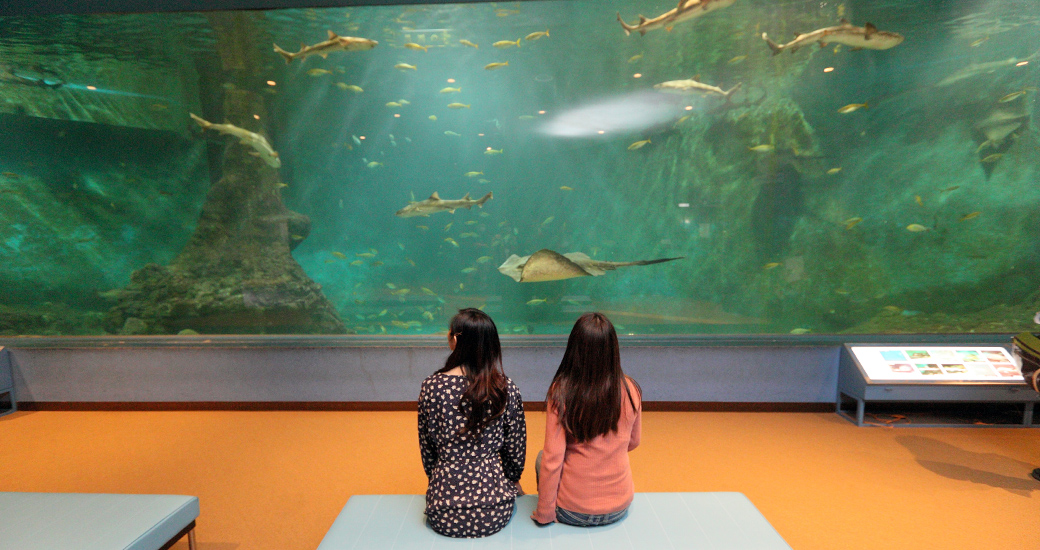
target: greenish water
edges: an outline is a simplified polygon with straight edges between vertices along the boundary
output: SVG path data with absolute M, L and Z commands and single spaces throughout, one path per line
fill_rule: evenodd
M 245 12 L 0 18 L 0 334 L 352 333 L 425 334 L 439 332 L 460 307 L 483 307 L 506 334 L 564 334 L 582 311 L 604 310 L 625 334 L 1012 332 L 1030 329 L 1040 304 L 1040 146 L 1034 124 L 1040 57 L 1040 4 L 1033 2 L 737 2 L 675 26 L 626 36 L 615 15 L 630 23 L 667 12 L 674 2 L 573 1 L 372 7 Z M 781 43 L 799 34 L 837 25 L 841 18 L 906 37 L 888 50 L 813 43 L 775 56 L 761 35 Z M 588 276 L 520 283 L 498 270 L 512 255 L 525 257 L 544 249 L 605 262 L 681 259 L 604 271 L 538 255 L 528 267 Z M 291 52 L 326 40 L 328 31 L 379 41 L 375 48 L 286 61 L 272 50 L 274 43 Z M 189 113 L 264 134 L 281 162 L 277 169 L 250 154 L 258 149 L 192 122 Z M 482 206 L 401 218 L 395 212 L 436 192 L 445 201 L 494 195 Z M 653 85 L 692 78 L 733 93 L 664 94 Z

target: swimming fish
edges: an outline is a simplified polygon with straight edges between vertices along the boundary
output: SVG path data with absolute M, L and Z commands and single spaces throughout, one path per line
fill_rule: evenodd
M 447 93 L 456 93 L 461 92 L 461 87 L 458 88 L 446 87 L 442 89 L 441 88 L 440 93 L 444 94 Z
M 229 123 L 221 124 L 215 124 L 207 121 L 199 117 L 192 113 L 189 113 L 190 117 L 198 123 L 202 128 L 214 130 L 220 133 L 234 136 L 239 139 L 242 144 L 248 145 L 253 148 L 258 155 L 272 168 L 279 168 L 281 164 L 278 153 L 274 151 L 270 144 L 264 136 L 244 129 Z
M 643 140 L 634 142 L 627 147 L 629 151 L 641 149 L 643 147 L 651 143 L 650 139 Z
M 461 273 L 466 274 L 472 273 L 476 271 L 476 267 L 469 267 L 461 269 Z
M 275 185 L 276 188 L 280 189 L 289 187 L 289 185 L 283 182 L 277 182 Z
M 471 171 L 464 174 L 467 177 L 474 177 L 485 174 L 481 171 Z
M 840 167 L 837 167 L 827 170 L 826 174 L 829 175 L 833 175 L 838 173 L 843 169 Z
M 337 251 L 333 251 L 332 253 L 331 251 L 331 255 L 339 259 L 346 259 L 346 255 L 342 253 Z
M 733 57 L 727 63 L 731 65 L 737 64 L 745 60 L 749 56 L 745 55 L 741 55 Z
M 456 200 L 442 200 L 439 196 L 437 192 L 433 192 L 429 198 L 420 202 L 409 202 L 409 204 L 394 214 L 399 217 L 429 216 L 431 214 L 444 211 L 452 213 L 459 208 L 471 209 L 474 205 L 481 207 L 489 200 L 493 199 L 493 193 L 490 192 L 480 199 L 476 200 L 471 200 L 468 192 L 462 199 Z
M 361 93 L 364 91 L 360 86 L 354 85 L 349 85 L 343 82 L 339 82 L 335 85 L 343 90 L 352 92 L 357 93 Z
M 763 264 L 763 269 L 766 270 L 770 270 L 775 268 L 781 265 L 779 262 L 771 262 L 764 265 Z
M 356 253 L 356 256 L 364 258 L 370 258 L 375 257 L 376 254 L 372 252 L 364 252 L 360 253 Z
M 768 144 L 763 144 L 755 146 L 747 148 L 751 151 L 763 153 L 767 153 L 775 151 L 775 146 Z
M 628 63 L 633 63 L 643 58 L 643 54 L 637 54 L 635 55 L 634 55 L 628 59 Z
M 487 64 L 484 68 L 487 70 L 493 70 L 509 66 L 508 60 L 507 62 L 495 62 Z
M 451 103 L 446 107 L 453 109 L 460 109 L 464 108 L 469 109 L 470 105 L 468 104 L 464 104 L 456 102 L 455 103 Z
M 928 231 L 929 228 L 919 224 L 911 224 L 906 227 L 907 231 L 915 232 L 919 232 Z
M 736 0 L 680 0 L 678 6 L 654 18 L 648 18 L 639 14 L 639 23 L 628 25 L 621 17 L 619 12 L 616 20 L 621 24 L 626 36 L 630 35 L 634 30 L 644 36 L 647 31 L 659 28 L 664 28 L 669 31 L 677 23 L 699 17 L 717 9 L 725 8 L 733 4 Z
M 924 207 L 923 200 L 920 195 L 915 195 L 915 201 L 918 205 Z
M 533 32 L 525 36 L 525 40 L 535 40 L 539 39 L 543 37 L 549 37 L 549 31 L 548 29 L 544 31 Z
M 853 217 L 848 219 L 843 222 L 846 230 L 850 230 L 857 225 L 863 221 L 863 219 L 859 217 Z
M 548 216 L 540 225 L 544 226 L 550 224 L 556 218 L 553 216 Z
M 410 42 L 403 45 L 404 48 L 420 51 L 427 52 L 428 48 L 419 44 L 412 42 Z
M 482 264 L 487 262 L 491 260 L 493 258 L 490 256 L 481 256 L 476 259 L 476 263 Z
M 323 58 L 327 58 L 328 54 L 334 51 L 358 51 L 371 49 L 378 45 L 377 41 L 361 38 L 337 35 L 332 31 L 328 29 L 328 40 L 310 46 L 302 45 L 300 51 L 293 53 L 281 49 L 276 43 L 273 50 L 283 56 L 288 64 L 297 58 L 304 59 L 311 55 L 317 55 Z
M 838 113 L 844 114 L 853 112 L 861 108 L 865 109 L 868 108 L 868 103 L 864 102 L 866 103 L 856 104 L 855 103 L 846 105 L 837 110 Z
M 463 45 L 471 47 L 479 50 L 479 46 L 477 44 L 465 39 L 461 39 L 463 40 L 459 40 L 459 43 Z
M 432 121 L 437 121 L 437 119 L 436 115 L 431 115 L 427 118 Z
M 355 260 L 349 263 L 350 266 L 358 266 L 363 265 L 364 262 L 361 260 Z
M 526 301 L 526 305 L 531 306 L 533 306 L 547 303 L 547 299 L 533 299 L 527 302 Z
M 401 103 L 392 101 L 387 103 L 386 102 L 385 106 L 394 108 L 397 107 L 401 107 L 402 105 Z
M 515 42 L 507 40 L 498 41 L 492 44 L 495 48 L 506 48 L 514 46 L 520 48 L 521 39 L 518 38 Z
M 696 76 L 690 79 L 668 81 L 653 85 L 653 87 L 665 92 L 686 94 L 691 93 L 698 93 L 706 96 L 714 94 L 722 97 L 728 99 L 732 93 L 741 87 L 741 83 L 738 83 L 728 90 L 723 90 L 719 87 L 710 85 L 700 82 Z
M 371 161 L 366 164 L 367 168 L 373 169 L 377 167 L 381 167 L 385 165 L 382 163 L 375 161 Z
M 444 239 L 445 242 L 447 242 L 453 246 L 457 248 L 459 247 L 458 243 L 453 239 L 449 237 Z
M 995 162 L 1000 159 L 1004 155 L 1001 153 L 995 153 L 987 156 L 982 159 L 981 158 L 981 162 L 986 163 L 991 163 Z
M 853 26 L 849 21 L 843 18 L 837 26 L 822 28 L 805 34 L 797 34 L 793 41 L 780 45 L 771 41 L 765 32 L 761 35 L 775 55 L 787 50 L 794 52 L 801 47 L 815 42 L 819 44 L 821 48 L 830 43 L 844 44 L 851 47 L 878 50 L 885 50 L 896 46 L 904 40 L 903 36 L 897 33 L 879 30 L 872 24 L 868 22 L 862 27 Z
M 597 261 L 580 252 L 561 254 L 545 248 L 528 256 L 520 257 L 514 254 L 509 257 L 497 270 L 519 282 L 538 282 L 560 280 L 585 276 L 600 276 L 619 267 L 656 264 L 681 259 L 680 257 L 630 262 L 619 262 Z
M 461 137 L 461 134 L 451 131 L 445 131 L 444 134 L 450 136 L 457 137 Z
M 558 189 L 565 191 L 573 191 L 573 188 L 572 188 L 568 186 L 560 186 L 560 188 Z
M 307 75 L 314 77 L 333 74 L 330 70 L 319 68 L 314 68 L 307 71 Z
M 417 71 L 417 67 L 416 66 L 404 63 L 399 63 L 395 65 L 394 64 L 394 68 L 404 71 L 405 70 L 410 70 Z
M 424 311 L 422 315 L 423 318 L 428 320 L 429 321 L 434 321 L 434 316 L 431 312 L 427 311 Z
M 961 222 L 965 221 L 978 217 L 981 213 L 980 211 L 976 211 L 965 215 L 960 218 L 959 221 Z
M 497 150 L 489 148 L 487 148 L 484 152 L 485 155 L 489 155 L 490 156 L 503 154 L 503 149 L 499 149 Z

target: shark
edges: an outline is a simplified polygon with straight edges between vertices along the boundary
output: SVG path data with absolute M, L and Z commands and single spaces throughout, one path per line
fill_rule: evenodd
M 872 24 L 868 22 L 864 27 L 855 27 L 847 19 L 842 18 L 839 25 L 818 29 L 808 33 L 802 34 L 797 33 L 792 41 L 785 44 L 777 44 L 769 39 L 767 33 L 762 33 L 762 38 L 768 45 L 775 56 L 789 49 L 793 53 L 801 47 L 815 42 L 819 44 L 821 48 L 831 43 L 843 44 L 858 49 L 864 49 L 885 50 L 896 46 L 904 40 L 903 36 L 897 33 L 879 30 Z
M 980 63 L 974 63 L 962 68 L 935 84 L 938 87 L 945 87 L 966 79 L 985 74 L 991 74 L 1003 68 L 1023 65 L 1037 58 L 1040 54 L 1039 50 L 1026 58 L 1019 58 L 1013 57 L 1003 60 Z
M 585 254 L 580 252 L 562 254 L 548 249 L 542 249 L 528 256 L 520 257 L 514 254 L 509 257 L 497 270 L 520 283 L 552 281 L 587 276 L 601 276 L 620 267 L 644 265 L 648 265 L 683 259 L 682 257 L 626 262 L 615 262 L 594 260 Z
M 454 213 L 456 209 L 461 208 L 471 209 L 474 205 L 481 207 L 489 200 L 493 199 L 493 194 L 491 191 L 478 200 L 471 200 L 468 192 L 462 199 L 456 200 L 442 200 L 439 196 L 437 192 L 433 192 L 429 198 L 420 202 L 410 201 L 408 205 L 396 212 L 395 215 L 399 217 L 405 217 L 428 216 L 434 213 L 445 211 Z
M 301 49 L 297 52 L 293 53 L 280 48 L 277 44 L 273 44 L 275 52 L 283 56 L 288 64 L 298 57 L 302 60 L 311 55 L 317 55 L 326 60 L 329 53 L 336 51 L 357 51 L 373 49 L 379 42 L 370 39 L 337 35 L 332 31 L 328 29 L 328 40 L 309 46 L 301 43 Z
M 652 19 L 639 14 L 639 23 L 629 25 L 623 20 L 618 11 L 617 18 L 627 36 L 635 31 L 644 36 L 647 31 L 659 28 L 664 28 L 669 31 L 677 23 L 699 17 L 713 11 L 732 5 L 737 0 L 679 0 L 677 7 L 670 10 Z
M 204 129 L 214 130 L 222 134 L 226 134 L 238 138 L 242 144 L 250 146 L 255 150 L 255 154 L 264 160 L 266 164 L 273 168 L 280 168 L 281 162 L 278 153 L 273 148 L 264 136 L 247 130 L 229 123 L 219 124 L 215 124 L 205 120 L 193 113 L 189 113 L 190 117 Z
M 730 95 L 740 87 L 740 83 L 725 91 L 719 87 L 702 83 L 696 76 L 687 80 L 678 80 L 663 82 L 652 86 L 656 89 L 671 93 L 699 93 L 706 96 L 713 94 L 719 95 L 728 100 Z

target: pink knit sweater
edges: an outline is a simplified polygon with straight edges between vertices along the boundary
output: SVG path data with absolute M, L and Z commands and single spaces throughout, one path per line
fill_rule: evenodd
M 617 430 L 579 444 L 566 434 L 556 410 L 553 406 L 548 407 L 543 452 L 538 490 L 539 500 L 532 519 L 542 524 L 556 522 L 556 507 L 585 514 L 604 514 L 623 510 L 629 506 L 633 498 L 634 489 L 628 455 L 639 444 L 641 427 L 641 401 L 637 388 L 629 381 L 629 387 L 637 408 L 632 408 L 626 394 L 622 396 L 623 404 Z

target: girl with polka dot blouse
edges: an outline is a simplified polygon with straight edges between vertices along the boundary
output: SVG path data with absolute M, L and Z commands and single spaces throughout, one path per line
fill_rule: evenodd
M 502 372 L 500 342 L 495 324 L 484 312 L 471 308 L 461 310 L 451 320 L 447 341 L 451 352 L 444 366 L 422 383 L 418 404 L 418 428 L 421 457 L 429 483 L 426 495 L 426 515 L 428 524 L 437 533 L 451 537 L 482 537 L 496 533 L 509 522 L 513 514 L 515 497 L 523 494 L 519 481 L 525 465 L 526 447 L 526 427 L 522 400 L 518 388 Z

